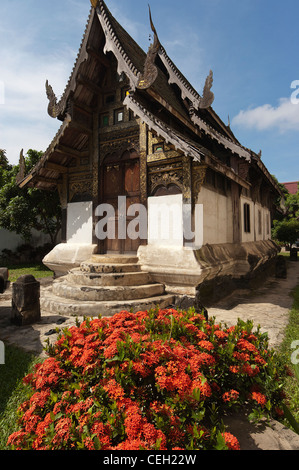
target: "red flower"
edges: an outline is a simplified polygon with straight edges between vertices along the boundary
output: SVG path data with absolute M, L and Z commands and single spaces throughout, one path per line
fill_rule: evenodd
M 263 394 L 259 392 L 252 392 L 250 398 L 258 403 L 262 407 L 264 407 L 266 405 L 267 401 L 267 397 Z
M 227 392 L 225 392 L 222 396 L 223 401 L 228 402 L 235 401 L 237 400 L 239 396 L 239 392 L 235 390 L 232 389 Z
M 221 435 L 224 437 L 225 441 L 225 442 L 229 450 L 240 450 L 240 445 L 236 437 L 231 434 L 232 433 L 225 432 Z

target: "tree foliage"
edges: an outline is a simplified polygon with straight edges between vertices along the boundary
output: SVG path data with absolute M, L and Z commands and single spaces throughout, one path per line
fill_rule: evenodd
M 288 245 L 292 246 L 299 238 L 299 186 L 296 194 L 290 194 L 288 190 L 282 185 L 280 185 L 284 195 L 284 212 L 280 220 L 274 220 L 274 226 L 272 232 L 272 237 L 279 242 Z
M 0 227 L 15 232 L 20 235 L 26 242 L 30 242 L 32 229 L 35 229 L 49 235 L 52 244 L 55 245 L 58 233 L 61 227 L 61 210 L 58 192 L 51 192 L 39 190 L 35 188 L 26 188 L 22 189 L 16 184 L 16 179 L 19 169 L 19 165 L 9 165 L 4 151 L 0 150 Z M 33 168 L 40 158 L 43 153 L 30 149 L 25 157 L 25 164 L 27 173 Z
M 299 238 L 299 221 L 294 219 L 289 220 L 277 221 L 274 226 L 272 234 L 274 239 L 284 244 L 292 246 Z

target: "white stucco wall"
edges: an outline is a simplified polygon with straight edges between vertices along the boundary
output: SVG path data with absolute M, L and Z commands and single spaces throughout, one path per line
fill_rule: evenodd
M 24 239 L 19 235 L 14 232 L 11 232 L 5 229 L 0 229 L 0 255 L 2 250 L 6 249 L 15 252 L 19 246 L 24 245 L 25 243 Z M 32 239 L 31 244 L 36 247 L 41 246 L 45 244 L 50 242 L 50 237 L 43 233 L 33 230 L 32 233 Z
M 267 240 L 271 239 L 271 216 L 270 212 L 268 208 L 264 207 L 259 203 L 254 203 L 251 199 L 241 195 L 241 217 L 242 221 L 241 225 L 242 229 L 242 242 L 247 242 L 256 241 Z M 250 205 L 250 224 L 251 228 L 250 233 L 245 233 L 244 228 L 244 204 L 246 203 Z M 259 217 L 260 217 L 261 226 L 259 222 Z
M 184 242 L 183 229 L 183 203 L 182 194 L 172 195 L 156 197 L 148 197 L 148 246 L 171 246 L 182 247 Z
M 197 203 L 203 205 L 203 244 L 212 244 L 233 243 L 233 232 L 232 209 L 232 203 L 230 195 L 226 196 L 218 193 L 208 188 L 203 187 L 198 197 Z
M 92 233 L 93 229 L 92 220 L 92 207 L 93 205 L 91 201 L 87 202 L 69 203 L 67 207 L 67 244 L 92 244 Z

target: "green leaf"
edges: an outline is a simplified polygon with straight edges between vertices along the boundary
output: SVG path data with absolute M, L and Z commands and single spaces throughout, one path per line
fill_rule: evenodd
M 299 364 L 295 364 L 294 367 L 294 369 L 295 375 L 299 383 Z
M 98 437 L 96 436 L 93 441 L 94 443 L 95 449 L 99 451 L 100 449 L 101 451 L 101 444 Z
M 283 409 L 285 416 L 289 423 L 293 428 L 298 435 L 299 433 L 299 423 L 298 423 L 289 409 L 284 403 L 283 405 Z
M 218 431 L 217 438 L 217 443 L 215 447 L 216 450 L 228 450 L 228 448 L 225 442 L 225 440 L 221 433 L 219 432 Z

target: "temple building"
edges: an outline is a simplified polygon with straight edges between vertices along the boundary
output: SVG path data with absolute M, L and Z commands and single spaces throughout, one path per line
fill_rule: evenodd
M 58 187 L 63 215 L 62 242 L 43 260 L 57 275 L 48 307 L 63 313 L 73 306 L 73 312 L 92 312 L 93 303 L 109 302 L 112 310 L 119 300 L 132 308 L 149 305 L 148 299 L 163 305 L 170 304 L 173 295 L 194 294 L 199 285 L 219 285 L 220 281 L 249 279 L 269 264 L 277 256 L 277 247 L 271 240 L 271 221 L 280 190 L 262 161 L 261 156 L 240 144 L 229 125 L 225 125 L 213 109 L 213 72 L 209 73 L 200 95 L 192 86 L 170 58 L 160 41 L 150 13 L 150 23 L 154 39 L 146 54 L 112 15 L 104 2 L 93 0 L 89 18 L 75 63 L 62 97 L 58 101 L 50 84 L 46 82 L 46 90 L 49 101 L 48 114 L 61 122 L 61 127 L 41 159 L 30 174 L 25 175 L 22 166 L 18 179 L 20 187 L 31 186 L 51 192 Z M 146 225 L 143 218 L 138 219 L 137 206 L 146 208 Z M 104 238 L 105 225 L 112 227 L 115 236 Z M 102 209 L 109 206 L 115 210 L 109 214 Z M 167 208 L 172 214 L 167 219 Z M 167 234 L 162 232 L 168 226 Z

